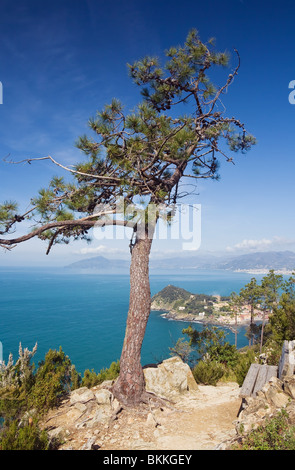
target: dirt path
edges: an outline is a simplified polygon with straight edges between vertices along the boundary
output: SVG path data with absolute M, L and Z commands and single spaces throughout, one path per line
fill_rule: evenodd
M 145 406 L 135 412 L 131 410 L 123 410 L 114 421 L 99 427 L 90 429 L 76 427 L 77 418 L 72 422 L 62 422 L 62 416 L 51 420 L 51 424 L 57 427 L 61 426 L 67 429 L 68 437 L 62 447 L 64 449 L 80 449 L 92 443 L 92 448 L 104 450 L 212 450 L 219 444 L 235 435 L 235 427 L 233 423 L 236 419 L 242 401 L 238 396 L 240 387 L 235 383 L 228 383 L 216 386 L 199 386 L 199 390 L 179 396 L 175 401 L 173 407 L 153 408 Z

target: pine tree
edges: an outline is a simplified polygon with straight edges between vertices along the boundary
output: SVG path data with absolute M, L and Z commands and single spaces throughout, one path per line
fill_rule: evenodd
M 255 310 L 259 303 L 261 298 L 261 286 L 258 285 L 256 279 L 252 278 L 249 283 L 246 284 L 244 288 L 241 289 L 239 294 L 241 299 L 244 304 L 250 305 L 250 322 L 248 334 L 249 340 L 249 346 L 254 343 L 254 338 L 256 330 L 256 326 L 254 322 Z
M 196 30 L 191 30 L 183 46 L 171 47 L 166 53 L 166 63 L 162 66 L 156 57 L 146 57 L 129 66 L 130 76 L 141 89 L 142 100 L 132 112 L 126 113 L 121 102 L 115 99 L 88 121 L 93 137 L 83 135 L 76 144 L 85 156 L 85 161 L 72 167 L 66 167 L 50 156 L 25 160 L 29 163 L 38 160 L 48 160 L 73 175 L 73 182 L 69 183 L 62 178 L 52 178 L 48 188 L 40 190 L 39 195 L 32 200 L 32 207 L 24 214 L 20 215 L 14 202 L 5 202 L 0 209 L 0 246 L 10 249 L 15 245 L 35 237 L 48 241 L 47 254 L 55 243 L 68 243 L 73 239 L 88 239 L 91 228 L 112 225 L 132 227 L 133 234 L 130 244 L 131 256 L 130 279 L 130 302 L 124 343 L 120 363 L 120 375 L 112 391 L 119 400 L 128 405 L 133 405 L 145 399 L 144 378 L 140 359 L 141 347 L 150 311 L 149 257 L 156 224 L 163 211 L 172 216 L 171 206 L 181 198 L 180 183 L 184 178 L 189 178 L 195 183 L 202 178 L 218 179 L 219 156 L 229 162 L 233 162 L 233 157 L 226 154 L 222 143 L 228 144 L 230 153 L 240 151 L 244 153 L 255 143 L 254 137 L 247 133 L 243 124 L 237 118 L 225 116 L 225 107 L 220 106 L 221 99 L 237 75 L 240 65 L 240 58 L 236 51 L 237 66 L 229 73 L 221 86 L 215 87 L 209 78 L 209 70 L 215 67 L 227 67 L 229 63 L 229 54 L 216 51 L 212 41 L 205 43 L 201 41 Z M 32 232 L 17 238 L 5 238 L 17 223 L 37 215 L 40 221 Z M 136 219 L 131 211 L 123 212 L 140 198 L 146 207 Z M 122 200 L 122 217 L 115 217 L 118 210 L 118 200 Z

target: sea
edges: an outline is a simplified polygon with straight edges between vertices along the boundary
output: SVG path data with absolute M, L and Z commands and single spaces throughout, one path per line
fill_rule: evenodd
M 31 350 L 37 342 L 37 352 L 32 360 L 36 365 L 43 360 L 49 349 L 62 349 L 82 376 L 86 369 L 98 372 L 120 358 L 124 335 L 129 302 L 129 274 L 104 274 L 75 272 L 62 268 L 28 268 L 0 267 L 0 354 L 6 364 L 10 353 L 16 362 L 20 345 Z M 254 275 L 246 273 L 223 271 L 202 271 L 194 273 L 159 273 L 150 275 L 151 295 L 155 294 L 169 284 L 183 288 L 193 293 L 229 295 L 234 291 L 238 292 Z M 182 332 L 190 323 L 165 319 L 159 312 L 151 311 L 142 348 L 142 365 L 159 362 L 170 357 L 170 348 L 174 346 L 179 338 L 185 337 Z M 246 326 L 238 328 L 237 345 L 240 348 L 247 345 Z M 223 328 L 227 335 L 226 340 L 233 345 L 235 341 L 235 334 L 229 329 Z M 200 323 L 193 323 L 197 330 L 204 328 Z M 255 276 L 258 282 L 262 276 Z

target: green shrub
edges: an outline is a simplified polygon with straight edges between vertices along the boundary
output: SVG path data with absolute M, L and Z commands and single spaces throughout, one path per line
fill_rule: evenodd
M 242 444 L 233 447 L 234 450 L 295 450 L 295 426 L 290 426 L 288 420 L 288 414 L 286 410 L 282 410 L 275 416 L 268 419 L 265 426 L 261 426 L 249 433 L 243 440 Z
M 106 380 L 114 380 L 118 377 L 120 370 L 120 366 L 119 361 L 115 362 L 112 362 L 109 368 L 103 369 L 98 373 L 97 374 L 92 370 L 91 372 L 89 369 L 85 370 L 84 375 L 82 379 L 82 386 L 85 386 L 89 388 L 100 384 Z
M 41 431 L 36 422 L 29 425 L 21 426 L 17 420 L 14 420 L 3 431 L 0 436 L 0 450 L 49 450 L 49 440 L 45 431 Z
M 212 385 L 216 386 L 217 382 L 222 378 L 225 372 L 224 368 L 221 364 L 216 361 L 208 361 L 201 360 L 197 364 L 192 371 L 195 379 L 197 383 L 207 385 Z
M 237 364 L 234 368 L 235 376 L 236 376 L 236 380 L 240 387 L 242 385 L 250 367 L 252 363 L 256 362 L 255 354 L 253 350 L 254 349 L 247 349 L 247 351 L 239 354 L 239 359 Z
M 77 388 L 79 380 L 78 379 L 78 375 L 72 365 L 70 360 L 60 348 L 59 351 L 53 350 L 49 350 L 45 357 L 45 360 L 39 363 L 39 366 L 35 376 L 34 386 L 32 387 L 28 396 L 28 408 L 34 408 L 41 412 L 43 412 L 58 405 L 60 400 L 64 394 L 72 389 L 73 381 L 74 376 L 75 387 Z
M 226 341 L 227 334 L 220 328 L 213 326 L 208 326 L 199 332 L 190 326 L 183 330 L 183 333 L 188 335 L 190 339 L 189 345 L 196 348 L 199 356 L 208 358 L 212 361 L 216 361 L 223 364 L 229 368 L 233 368 L 237 363 L 239 354 L 235 346 Z

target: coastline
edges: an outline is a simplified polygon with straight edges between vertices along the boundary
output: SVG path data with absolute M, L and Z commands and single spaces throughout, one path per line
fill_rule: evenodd
M 159 315 L 163 318 L 170 320 L 189 323 L 196 323 L 206 325 L 213 325 L 218 326 L 232 330 L 234 330 L 236 326 L 239 327 L 245 327 L 249 325 L 249 321 L 247 320 L 240 321 L 236 324 L 234 319 L 229 319 L 229 321 L 221 321 L 217 318 L 207 317 L 202 317 L 176 312 L 176 311 L 152 307 L 151 310 L 157 312 L 163 312 Z M 261 318 L 253 319 L 255 320 L 261 322 Z
M 257 275 L 266 275 L 268 274 L 270 269 L 236 269 L 232 271 L 238 273 L 245 273 Z M 276 274 L 285 275 L 292 275 L 294 272 L 294 270 L 278 269 L 274 269 L 274 273 Z

